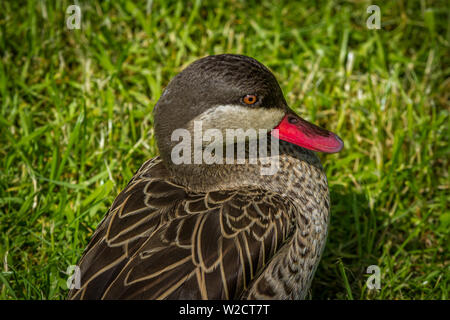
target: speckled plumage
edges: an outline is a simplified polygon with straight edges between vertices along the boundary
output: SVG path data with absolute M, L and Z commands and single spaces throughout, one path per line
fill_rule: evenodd
M 126 187 L 119 195 L 94 234 L 79 263 L 81 270 L 81 288 L 70 290 L 69 299 L 303 299 L 309 288 L 326 241 L 330 205 L 326 177 L 316 153 L 280 140 L 280 167 L 276 175 L 266 176 L 260 174 L 260 164 L 237 164 L 193 165 L 183 174 L 186 168 L 168 163 L 167 148 L 161 147 L 162 139 L 157 139 L 162 155 L 144 163 Z M 258 82 L 262 81 L 267 89 L 274 90 L 273 79 L 266 83 L 267 69 L 261 69 L 264 74 L 255 76 Z M 266 100 L 281 108 L 288 108 L 277 92 Z M 169 133 L 172 127 L 161 124 L 157 136 L 161 137 Z M 247 57 L 236 56 L 241 67 L 249 63 Z M 214 66 L 198 63 L 204 69 L 211 70 Z M 225 62 L 233 66 L 233 58 L 226 57 Z M 185 127 L 190 118 L 176 124 Z M 232 67 L 228 77 L 234 77 Z M 252 59 L 252 68 L 258 68 Z

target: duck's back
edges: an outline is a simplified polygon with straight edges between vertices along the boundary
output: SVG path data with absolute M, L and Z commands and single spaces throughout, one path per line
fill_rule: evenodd
M 259 188 L 245 188 L 234 190 L 214 190 L 202 193 L 193 192 L 170 181 L 169 174 L 158 157 L 145 163 L 115 200 L 110 210 L 98 227 L 80 261 L 81 287 L 70 291 L 69 299 L 234 299 L 251 297 L 256 290 L 260 297 L 281 298 L 276 288 L 266 281 L 257 283 L 277 253 L 284 251 L 293 233 L 295 209 L 290 202 L 278 195 Z

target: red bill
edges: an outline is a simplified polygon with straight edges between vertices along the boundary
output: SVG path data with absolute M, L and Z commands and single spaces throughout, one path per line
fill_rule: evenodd
M 343 147 L 343 142 L 336 134 L 312 124 L 293 113 L 287 113 L 275 129 L 279 131 L 273 130 L 272 135 L 279 139 L 305 148 L 310 150 L 328 153 L 335 153 L 340 151 Z

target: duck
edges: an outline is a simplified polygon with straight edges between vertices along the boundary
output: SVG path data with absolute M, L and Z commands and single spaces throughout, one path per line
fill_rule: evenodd
M 290 109 L 274 74 L 264 65 L 251 57 L 235 54 L 221 54 L 203 57 L 191 63 L 170 81 L 153 109 L 154 133 L 159 155 L 145 162 L 115 199 L 107 213 L 97 227 L 78 264 L 80 277 L 80 284 L 69 291 L 68 299 L 147 299 L 284 300 L 297 300 L 306 298 L 326 242 L 330 216 L 330 201 L 327 178 L 316 152 L 335 153 L 343 149 L 343 141 L 334 133 L 308 122 Z M 254 134 L 242 139 L 218 139 L 222 135 L 230 134 L 229 129 L 256 132 L 262 156 L 256 160 L 250 157 Z M 236 150 L 239 141 L 245 145 L 243 156 L 229 155 L 227 150 Z M 267 167 L 276 158 L 276 171 L 262 172 L 263 167 Z M 200 123 L 204 138 L 192 138 Z M 206 161 L 205 152 L 212 149 L 210 156 L 222 161 Z M 181 137 L 191 136 L 191 140 L 181 146 Z

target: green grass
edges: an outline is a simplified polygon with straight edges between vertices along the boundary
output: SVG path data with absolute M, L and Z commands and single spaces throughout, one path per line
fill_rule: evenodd
M 82 30 L 68 30 L 65 26 L 65 10 L 73 1 L 0 1 L 0 299 L 63 299 L 66 295 L 66 268 L 77 262 L 90 237 L 115 197 L 145 160 L 157 154 L 153 133 L 152 109 L 167 82 L 187 64 L 205 55 L 229 52 L 253 56 L 273 70 L 279 80 L 288 102 L 300 115 L 339 134 L 346 143 L 341 153 L 321 157 L 328 176 L 332 201 L 332 217 L 328 241 L 311 290 L 312 299 L 448 299 L 450 271 L 449 233 L 450 223 L 448 160 L 450 69 L 450 13 L 447 1 L 380 1 L 382 29 L 370 31 L 366 26 L 368 1 L 279 1 L 274 6 L 268 1 L 194 1 L 188 4 L 181 1 L 79 1 L 82 9 Z M 379 265 L 381 272 L 381 290 L 369 290 L 366 285 L 369 265 Z

